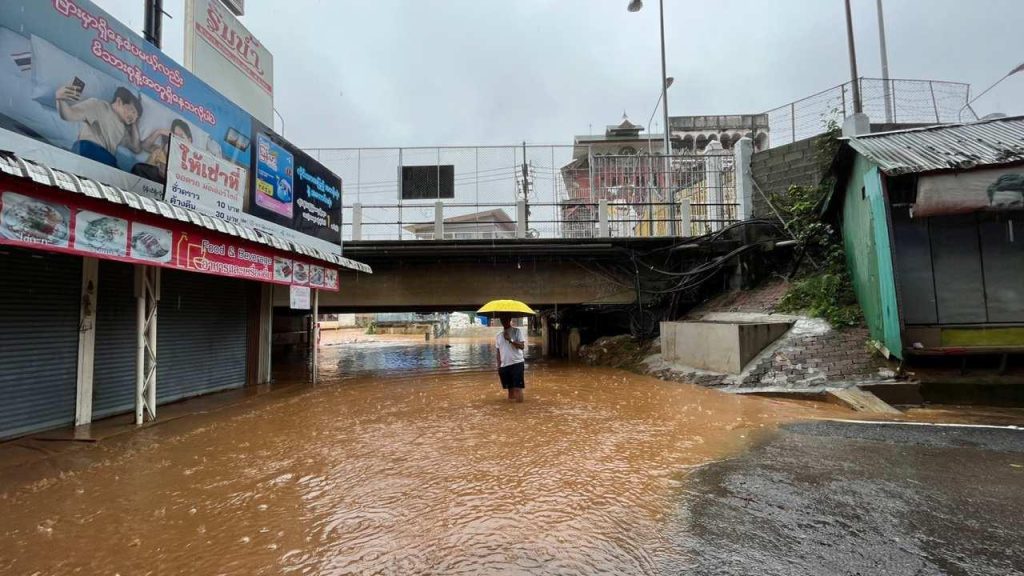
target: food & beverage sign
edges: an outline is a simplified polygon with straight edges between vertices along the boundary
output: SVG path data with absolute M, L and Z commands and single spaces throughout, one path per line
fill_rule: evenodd
M 309 261 L 292 258 L 289 254 L 241 239 L 86 198 L 50 190 L 14 190 L 4 186 L 0 191 L 0 244 L 21 246 L 106 259 L 137 263 L 279 284 L 302 286 L 330 290 L 339 289 L 337 270 Z

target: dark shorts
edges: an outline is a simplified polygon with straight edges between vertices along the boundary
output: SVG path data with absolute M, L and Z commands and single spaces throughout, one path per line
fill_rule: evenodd
M 525 388 L 524 374 L 525 362 L 521 362 L 499 368 L 499 376 L 501 383 L 503 389 L 516 388 Z

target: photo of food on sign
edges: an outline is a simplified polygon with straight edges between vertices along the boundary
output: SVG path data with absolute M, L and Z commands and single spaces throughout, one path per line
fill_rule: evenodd
M 278 281 L 290 282 L 292 279 L 292 275 L 293 269 L 291 260 L 275 256 L 274 261 L 274 279 Z
M 309 282 L 309 268 L 307 264 L 300 262 L 294 262 L 293 279 L 294 283 L 304 285 Z
M 11 240 L 63 247 L 68 247 L 70 229 L 69 225 L 70 211 L 66 206 L 42 201 L 11 192 L 4 192 L 0 198 L 2 205 L 0 212 L 0 235 Z
M 127 256 L 128 221 L 123 219 L 80 209 L 76 215 L 75 222 L 74 248 L 87 251 L 120 256 Z
M 131 229 L 131 240 L 130 244 L 131 256 L 140 259 L 163 263 L 169 262 L 171 258 L 172 236 L 171 231 L 156 227 L 132 222 Z
M 322 287 L 324 284 L 324 267 L 316 265 L 310 265 L 310 285 L 316 287 Z

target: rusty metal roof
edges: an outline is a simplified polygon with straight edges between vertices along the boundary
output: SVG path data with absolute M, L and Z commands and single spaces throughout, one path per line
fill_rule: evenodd
M 52 168 L 5 151 L 0 151 L 0 173 L 31 180 L 39 184 L 55 187 L 65 191 L 155 214 L 170 219 L 184 222 L 224 234 L 241 238 L 280 250 L 299 254 L 349 269 L 367 273 L 373 273 L 368 265 L 338 255 L 327 253 L 315 247 L 281 238 L 249 227 L 234 225 L 197 212 L 146 197 L 90 179 Z
M 846 139 L 849 146 L 879 166 L 884 173 L 892 175 L 951 170 L 966 170 L 980 167 L 1024 162 L 1024 116 L 981 121 L 964 124 L 943 125 L 889 132 L 862 135 Z

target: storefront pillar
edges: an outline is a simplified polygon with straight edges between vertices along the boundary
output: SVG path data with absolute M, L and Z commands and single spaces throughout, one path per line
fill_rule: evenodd
M 547 316 L 542 316 L 541 319 L 542 354 L 545 358 L 551 354 L 551 325 L 550 318 Z
M 311 292 L 311 347 L 311 380 L 313 384 L 317 384 L 318 380 L 318 361 L 319 333 L 318 290 L 314 288 Z
M 257 384 L 269 384 L 272 379 L 272 333 L 274 309 L 273 307 L 274 285 L 270 284 L 262 284 L 261 291 L 259 333 L 259 342 Z
M 82 263 L 82 281 L 78 349 L 75 425 L 79 426 L 91 423 L 93 408 L 93 381 L 95 350 L 96 311 L 98 287 L 98 259 L 85 257 Z
M 141 425 L 147 420 L 154 420 L 156 416 L 156 395 L 157 323 L 157 313 L 160 296 L 160 268 L 141 265 L 136 265 L 137 330 L 136 385 L 136 424 Z

